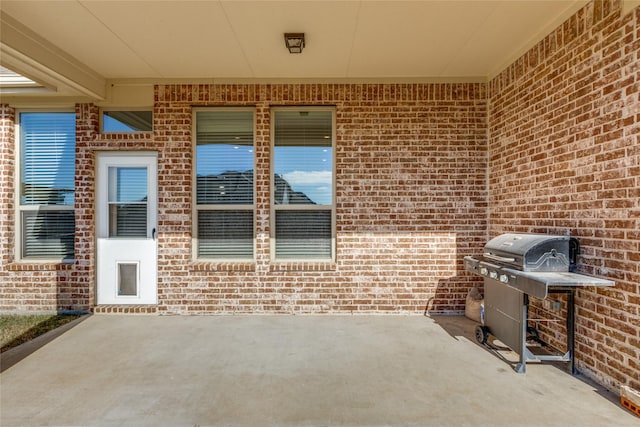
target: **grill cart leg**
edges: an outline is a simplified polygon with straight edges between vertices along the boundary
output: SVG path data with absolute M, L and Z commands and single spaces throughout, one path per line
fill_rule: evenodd
M 520 335 L 520 343 L 521 347 L 519 351 L 519 363 L 515 365 L 515 373 L 525 373 L 526 369 L 527 351 L 528 351 L 526 339 L 527 335 L 528 318 L 529 298 L 527 294 L 523 294 L 521 309 L 520 328 L 521 328 Z
M 574 308 L 575 292 L 573 288 L 568 291 L 568 300 L 567 317 L 566 322 L 567 320 L 567 348 L 569 355 L 569 361 L 571 373 L 573 375 L 577 375 L 578 372 L 575 366 L 574 354 L 575 346 L 575 306 Z

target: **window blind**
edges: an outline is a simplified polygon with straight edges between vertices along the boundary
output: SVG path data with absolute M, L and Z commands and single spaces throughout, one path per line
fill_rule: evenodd
M 332 236 L 331 229 L 331 210 L 313 211 L 280 210 L 276 212 L 276 257 L 284 259 L 301 258 L 331 258 L 331 251 Z
M 208 258 L 219 258 L 236 259 L 251 258 L 253 254 L 253 212 L 244 210 L 207 210 L 198 212 L 198 256 Z
M 197 142 L 196 147 L 196 188 L 198 204 L 253 204 L 253 111 L 201 111 L 196 113 Z
M 332 125 L 332 111 L 313 110 L 311 111 L 277 111 L 275 115 L 275 126 L 274 133 L 276 146 L 319 147 L 331 147 Z
M 21 205 L 59 205 L 74 206 L 75 152 L 75 113 L 22 113 L 20 117 L 21 131 L 21 180 Z
M 253 204 L 253 172 L 250 170 L 245 172 L 231 171 L 227 171 L 221 174 L 202 176 L 197 176 L 196 180 L 197 194 L 197 204 Z
M 196 145 L 196 182 L 197 204 L 253 204 L 253 165 L 254 161 L 253 148 L 253 111 L 198 111 L 196 115 L 197 140 Z
M 137 204 L 111 204 L 109 207 L 109 237 L 134 237 L 147 238 L 147 203 L 139 203 Z
M 148 192 L 148 170 L 144 167 L 110 167 L 109 172 L 109 237 L 147 237 L 147 226 L 148 208 L 147 204 Z
M 74 239 L 75 223 L 74 212 L 71 210 L 58 210 L 46 211 L 28 210 L 22 212 L 22 258 L 43 259 L 72 259 L 74 254 Z

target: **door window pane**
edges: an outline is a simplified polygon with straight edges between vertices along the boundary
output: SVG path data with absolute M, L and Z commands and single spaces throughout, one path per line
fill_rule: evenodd
M 109 204 L 109 237 L 134 237 L 147 238 L 147 199 L 148 195 L 147 168 L 143 167 L 111 167 L 108 172 L 109 176 L 108 196 Z

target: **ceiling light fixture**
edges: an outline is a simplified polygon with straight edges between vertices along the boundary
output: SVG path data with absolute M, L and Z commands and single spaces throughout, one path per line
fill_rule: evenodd
M 290 53 L 294 54 L 298 54 L 302 52 L 302 51 L 305 46 L 305 33 L 285 33 L 284 36 L 286 46 Z

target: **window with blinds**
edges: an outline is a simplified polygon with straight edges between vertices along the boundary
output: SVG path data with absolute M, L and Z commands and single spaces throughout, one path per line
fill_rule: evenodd
M 21 230 L 19 251 L 21 258 L 39 260 L 72 260 L 74 255 L 74 242 L 75 220 L 74 214 L 75 146 L 75 114 L 64 112 L 23 112 L 19 114 L 20 166 L 20 179 L 18 215 Z
M 301 259 L 330 260 L 334 258 L 334 220 L 335 214 L 334 191 L 334 111 L 326 108 L 310 108 L 308 109 L 276 109 L 273 113 L 273 161 L 272 192 L 273 196 L 272 215 L 274 223 L 273 245 L 272 250 L 276 259 Z
M 247 260 L 254 258 L 254 114 L 253 110 L 238 110 L 204 109 L 195 111 L 196 165 L 195 183 L 196 191 L 196 246 L 196 257 L 203 259 Z

